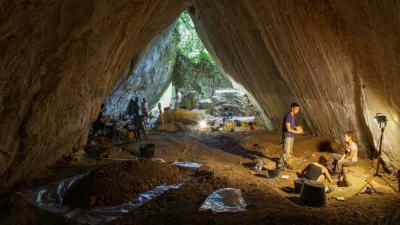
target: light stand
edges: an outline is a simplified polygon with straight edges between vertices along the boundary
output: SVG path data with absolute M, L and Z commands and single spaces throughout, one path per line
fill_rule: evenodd
M 379 174 L 379 166 L 381 162 L 381 156 L 382 148 L 383 136 L 387 123 L 387 117 L 379 113 L 377 113 L 375 117 L 376 120 L 379 125 L 380 131 L 381 129 L 381 134 L 379 140 L 379 144 L 377 160 L 377 167 L 375 173 L 368 178 L 367 177 L 366 182 L 364 186 L 360 189 L 358 193 L 360 194 L 361 192 L 368 184 L 372 186 L 370 183 L 375 177 L 379 177 L 393 190 L 397 193 L 399 193 L 396 189 L 395 187 L 394 187 Z

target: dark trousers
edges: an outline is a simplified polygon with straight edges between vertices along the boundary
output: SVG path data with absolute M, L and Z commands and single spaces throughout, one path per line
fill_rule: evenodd
M 147 138 L 147 136 L 144 128 L 143 127 L 141 128 L 135 128 L 134 133 L 135 131 L 135 136 L 136 140 L 140 140 L 141 139 L 140 136 L 140 131 L 143 131 L 143 133 L 145 137 L 146 140 Z

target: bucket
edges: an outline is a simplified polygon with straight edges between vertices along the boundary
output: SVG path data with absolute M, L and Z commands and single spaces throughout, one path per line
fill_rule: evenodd
M 304 182 L 306 180 L 304 179 L 299 178 L 294 180 L 295 193 L 300 193 Z
M 154 157 L 155 151 L 155 144 L 142 144 L 144 145 L 140 145 L 140 156 L 146 158 L 150 158 Z
M 280 172 L 280 170 L 279 169 L 275 169 L 273 170 L 268 170 L 268 174 L 269 178 L 275 178 L 279 176 Z
M 304 181 L 301 191 L 300 198 L 300 199 L 304 204 L 312 206 L 319 207 L 324 206 L 326 203 L 326 199 L 325 188 L 324 184 L 323 184 L 319 182 L 310 180 L 309 180 Z

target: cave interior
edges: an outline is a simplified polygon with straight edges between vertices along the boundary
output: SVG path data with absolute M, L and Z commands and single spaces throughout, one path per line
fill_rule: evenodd
M 336 1 L 330 0 L 296 1 L 184 0 L 56 1 L 0 0 L 0 123 L 0 220 L 9 225 L 49 224 L 255 224 L 400 224 L 400 3 L 396 1 Z M 314 180 L 301 173 L 318 164 L 321 171 Z M 351 163 L 338 170 L 338 162 L 351 156 Z M 293 118 L 295 124 L 291 125 L 287 117 Z M 339 161 L 334 155 L 344 155 Z

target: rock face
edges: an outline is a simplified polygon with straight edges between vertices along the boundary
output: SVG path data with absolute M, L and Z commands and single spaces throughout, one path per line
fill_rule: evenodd
M 200 62 L 196 64 L 182 54 L 178 54 L 177 59 L 176 65 L 174 69 L 173 78 L 173 85 L 181 89 L 186 90 L 192 90 L 197 91 L 201 98 L 208 98 L 212 96 L 214 91 L 218 89 L 229 89 L 233 88 L 230 80 L 229 80 L 222 74 L 217 66 L 210 61 L 204 59 Z
M 383 143 L 383 159 L 388 167 L 400 167 L 400 124 L 399 120 L 400 104 L 400 5 L 394 1 L 375 2 L 364 1 L 258 1 L 198 0 L 190 11 L 199 34 L 207 48 L 232 78 L 243 85 L 258 100 L 264 111 L 278 130 L 283 115 L 292 101 L 300 103 L 306 126 L 314 134 L 325 135 L 340 139 L 344 131 L 351 129 L 356 130 L 362 149 L 367 149 L 377 142 L 380 132 L 373 120 L 374 115 L 379 112 L 387 115 L 389 119 Z
M 190 91 L 186 93 L 185 92 L 182 99 L 181 106 L 179 107 L 191 110 L 198 107 L 199 106 L 198 102 L 199 98 L 199 95 L 197 91 Z
M 386 114 L 389 120 L 383 142 L 384 150 L 383 158 L 388 166 L 400 168 L 400 75 L 400 4 L 396 1 L 366 1 L 352 0 L 344 1 L 316 0 L 310 1 L 200 0 L 195 2 L 190 11 L 203 41 L 226 73 L 248 89 L 275 126 L 279 128 L 283 113 L 287 111 L 289 103 L 296 101 L 300 103 L 307 128 L 314 134 L 325 135 L 339 139 L 344 130 L 355 129 L 364 150 L 377 143 L 379 131 L 372 117 L 378 112 Z M 188 1 L 168 0 L 70 1 L 28 1 L 0 0 L 0 192 L 10 187 L 19 180 L 34 177 L 74 147 L 85 142 L 89 126 L 98 113 L 100 104 L 118 81 L 126 75 L 127 65 L 137 63 L 140 53 L 152 38 L 167 28 L 187 5 Z
M 211 113 L 218 116 L 225 112 L 226 108 L 229 112 L 233 112 L 234 116 L 255 116 L 259 113 L 256 108 L 250 101 L 247 96 L 239 92 L 232 89 L 231 91 L 227 92 L 223 92 L 219 93 L 217 90 L 216 94 L 210 99 L 213 103 L 214 107 Z
M 106 109 L 106 114 L 113 115 L 117 115 L 120 113 L 126 113 L 129 101 L 136 96 L 138 96 L 141 103 L 143 97 L 146 97 L 149 103 L 149 109 L 153 108 L 161 97 L 170 84 L 175 66 L 176 56 L 176 49 L 174 44 L 173 35 L 175 24 L 172 24 L 169 28 L 152 40 L 139 57 L 136 65 L 130 64 L 123 76 L 109 96 L 108 95 L 105 101 Z
M 106 0 L 90 1 L 71 0 L 67 1 L 24 1 L 2 0 L 0 10 L 0 119 L 0 191 L 7 189 L 19 180 L 34 177 L 57 160 L 64 154 L 71 151 L 74 145 L 85 143 L 89 126 L 96 116 L 103 98 L 111 91 L 129 63 L 137 60 L 139 54 L 152 38 L 170 25 L 186 6 L 187 1 L 168 0 L 133 1 L 129 0 L 111 1 Z

